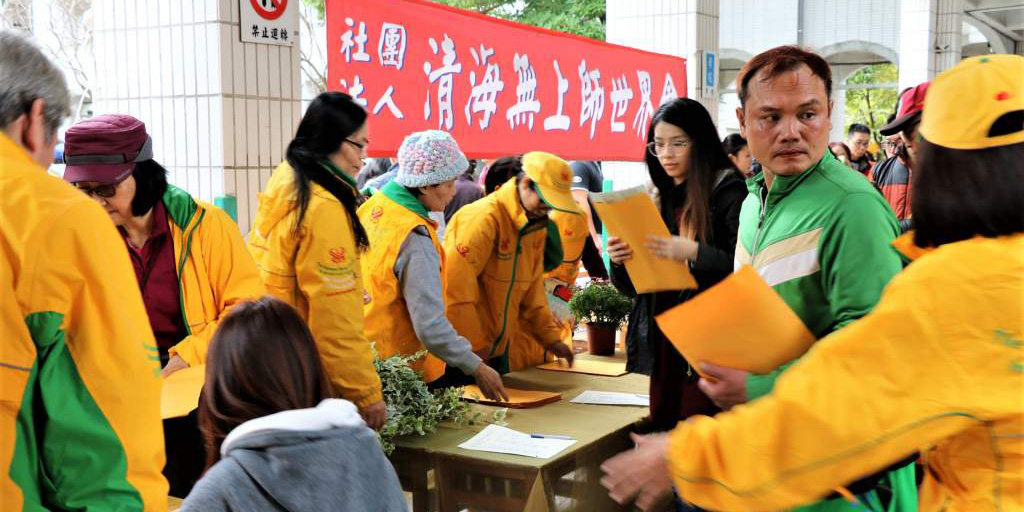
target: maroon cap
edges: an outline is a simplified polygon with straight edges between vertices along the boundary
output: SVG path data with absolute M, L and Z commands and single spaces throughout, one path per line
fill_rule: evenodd
M 925 98 L 930 82 L 925 82 L 903 92 L 898 101 L 896 118 L 890 123 L 884 126 L 879 130 L 882 135 L 889 136 L 902 131 L 911 125 L 911 123 L 920 119 L 921 112 L 923 111 Z
M 136 162 L 152 159 L 152 143 L 146 131 L 144 123 L 129 115 L 112 114 L 99 116 L 84 120 L 69 128 L 65 134 L 64 157 L 66 166 L 63 180 L 74 183 L 79 182 L 117 183 L 126 178 L 134 168 Z

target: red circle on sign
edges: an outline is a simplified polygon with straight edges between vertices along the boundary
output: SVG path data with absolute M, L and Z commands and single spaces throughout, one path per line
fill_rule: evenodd
M 287 6 L 288 0 L 268 0 L 277 8 L 273 11 L 269 11 L 261 6 L 258 0 L 250 0 L 251 5 L 258 15 L 263 18 L 270 21 L 276 20 L 278 18 L 283 14 Z

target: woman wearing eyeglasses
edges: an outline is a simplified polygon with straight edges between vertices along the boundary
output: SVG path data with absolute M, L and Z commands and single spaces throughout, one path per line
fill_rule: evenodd
M 239 229 L 227 214 L 212 205 L 195 199 L 187 192 L 167 183 L 167 170 L 153 159 L 152 142 L 142 121 L 127 115 L 104 115 L 82 121 L 68 129 L 65 136 L 65 179 L 98 201 L 108 213 L 122 235 L 131 258 L 156 341 L 164 376 L 186 367 L 204 363 L 208 346 L 220 319 L 237 303 L 261 296 L 264 291 L 253 262 L 247 251 Z
M 278 166 L 260 197 L 258 209 L 249 238 L 249 248 L 268 291 L 295 308 L 309 325 L 335 394 L 354 403 L 369 426 L 377 430 L 386 422 L 386 408 L 383 400 L 380 380 L 374 368 L 371 346 L 364 334 L 364 294 L 359 259 L 369 245 L 367 235 L 356 214 L 359 197 L 354 178 L 362 168 L 370 138 L 366 112 L 345 93 L 330 92 L 321 94 L 310 104 L 286 152 L 286 161 Z
M 153 159 L 152 142 L 142 121 L 127 115 L 104 115 L 82 121 L 68 129 L 65 135 L 65 179 L 98 202 L 107 212 L 122 236 L 134 268 L 138 284 L 157 346 L 145 348 L 159 358 L 165 377 L 183 368 L 204 363 L 213 334 L 222 319 L 236 304 L 259 297 L 265 293 L 254 263 L 247 251 L 239 229 L 227 214 L 212 205 L 195 199 L 187 192 L 168 183 L 166 170 Z M 202 441 L 193 414 L 187 417 L 170 419 L 164 422 L 164 439 L 168 458 L 164 471 L 173 496 L 185 496 L 203 471 Z
M 697 376 L 672 346 L 655 323 L 654 316 L 683 302 L 720 281 L 732 271 L 740 208 L 747 191 L 724 151 L 711 118 L 703 106 L 694 100 L 681 98 L 665 104 L 654 114 L 649 130 L 645 158 L 650 177 L 658 192 L 658 204 L 662 217 L 674 237 L 651 238 L 647 246 L 658 256 L 687 263 L 699 286 L 697 290 L 686 290 L 637 295 L 623 265 L 632 255 L 632 248 L 618 237 L 609 237 L 608 250 L 612 264 L 612 282 L 621 291 L 635 298 L 627 340 L 628 365 L 631 371 L 650 373 L 651 414 L 647 428 L 653 431 L 671 430 L 677 422 L 695 414 L 714 414 L 719 410 L 697 386 Z

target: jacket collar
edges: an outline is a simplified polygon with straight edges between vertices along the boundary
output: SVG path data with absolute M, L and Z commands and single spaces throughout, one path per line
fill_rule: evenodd
M 502 185 L 494 194 L 497 202 L 502 211 L 512 220 L 517 230 L 521 230 L 527 226 L 530 222 L 522 205 L 518 193 L 517 182 L 514 178 Z
M 355 405 L 347 400 L 335 399 L 325 399 L 313 408 L 288 410 L 244 422 L 232 430 L 225 438 L 221 446 L 221 457 L 226 456 L 233 444 L 245 437 L 256 433 L 271 430 L 304 431 L 318 431 L 337 427 L 356 426 L 364 426 L 365 422 L 361 418 Z
M 187 227 L 194 217 L 199 207 L 193 197 L 187 192 L 173 185 L 169 184 L 163 196 L 162 201 L 170 218 L 179 229 L 183 230 Z
M 325 159 L 320 162 L 326 169 L 355 191 L 358 192 L 357 182 L 349 175 L 336 166 L 329 160 Z
M 394 202 L 428 221 L 433 225 L 437 225 L 435 221 L 429 217 L 429 213 L 426 208 L 407 188 L 393 181 L 389 181 L 379 192 Z
M 32 158 L 27 151 L 18 145 L 5 134 L 0 131 L 0 158 L 5 159 L 10 159 L 34 166 L 35 167 L 41 167 Z
M 772 206 L 791 193 L 802 183 L 815 173 L 820 172 L 821 168 L 834 162 L 840 164 L 827 149 L 821 159 L 811 167 L 797 175 L 787 176 L 775 176 L 773 182 L 769 188 L 768 193 L 767 206 Z M 760 191 L 765 185 L 765 174 L 762 172 L 751 178 L 746 180 L 748 191 L 755 196 L 760 196 Z

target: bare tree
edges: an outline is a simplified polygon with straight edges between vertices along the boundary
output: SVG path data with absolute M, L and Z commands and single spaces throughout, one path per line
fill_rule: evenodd
M 318 29 L 324 22 L 320 19 L 316 8 L 303 2 L 299 11 L 301 28 L 307 34 L 307 38 L 300 38 L 300 68 L 303 75 L 313 88 L 317 94 L 326 92 L 327 88 L 326 67 L 326 54 L 325 43 L 317 35 Z M 301 44 L 301 41 L 308 41 L 312 44 L 307 45 Z
M 92 0 L 52 0 L 49 4 L 49 29 L 55 37 L 56 44 L 51 48 L 57 60 L 62 62 L 81 91 L 81 95 L 74 117 L 78 118 L 83 105 L 92 101 L 92 78 L 94 74 L 92 66 L 93 46 Z
M 0 0 L 0 11 L 2 22 L 0 27 L 17 29 L 32 33 L 32 4 L 31 0 Z

